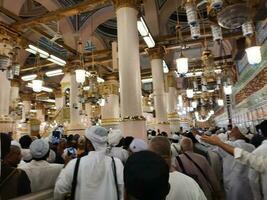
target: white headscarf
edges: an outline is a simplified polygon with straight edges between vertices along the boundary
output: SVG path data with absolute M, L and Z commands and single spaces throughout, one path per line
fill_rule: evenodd
M 30 151 L 32 155 L 33 158 L 41 158 L 45 156 L 49 151 L 49 146 L 48 142 L 42 139 L 37 139 L 33 141 L 30 146 Z
M 108 135 L 108 142 L 110 146 L 114 146 L 118 145 L 120 141 L 123 137 L 121 132 L 118 128 L 117 130 L 112 130 Z
M 93 126 L 91 127 L 86 129 L 85 133 L 85 137 L 89 140 L 90 140 L 96 151 L 98 151 L 106 149 L 107 145 L 107 142 L 108 130 L 100 126 Z
M 148 149 L 148 145 L 145 141 L 141 139 L 135 138 L 131 143 L 129 148 L 132 152 L 137 153 L 135 152 L 143 151 Z

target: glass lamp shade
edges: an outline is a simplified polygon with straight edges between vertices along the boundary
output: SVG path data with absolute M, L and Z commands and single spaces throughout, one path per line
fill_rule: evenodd
M 179 74 L 184 74 L 188 72 L 188 58 L 182 57 L 177 59 L 176 58 L 176 63 L 177 69 Z
M 224 104 L 224 103 L 223 99 L 218 99 L 217 102 L 218 106 L 223 106 Z
M 32 80 L 32 88 L 34 92 L 41 92 L 42 91 L 42 87 L 43 81 L 42 80 L 34 79 L 36 80 Z
M 193 89 L 187 89 L 186 92 L 187 97 L 189 98 L 193 98 L 193 93 L 194 95 Z
M 254 46 L 252 47 L 246 48 L 246 51 L 245 49 L 247 56 L 247 57 L 249 64 L 253 65 L 258 64 L 262 61 L 261 51 L 260 48 L 262 47 L 258 46 Z
M 231 95 L 232 93 L 232 86 L 230 85 L 226 86 L 224 86 L 224 93 L 227 95 Z
M 81 83 L 85 82 L 86 75 L 86 71 L 82 69 L 78 69 L 76 70 L 75 71 L 76 79 L 77 83 Z
M 192 108 L 197 108 L 197 101 L 193 101 L 192 104 Z

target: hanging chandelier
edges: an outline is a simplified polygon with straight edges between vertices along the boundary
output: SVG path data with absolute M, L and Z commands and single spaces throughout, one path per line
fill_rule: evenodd
M 188 71 L 188 58 L 184 57 L 182 53 L 181 54 L 180 58 L 176 59 L 176 64 L 178 73 L 181 74 L 186 74 Z
M 42 91 L 43 81 L 40 79 L 36 79 L 32 80 L 32 87 L 33 91 L 38 93 Z

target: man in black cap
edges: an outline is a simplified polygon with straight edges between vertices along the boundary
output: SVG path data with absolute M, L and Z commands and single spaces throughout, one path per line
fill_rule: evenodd
M 169 168 L 167 164 L 163 158 L 152 152 L 148 151 L 143 151 L 136 153 L 129 157 L 125 165 L 124 169 L 125 195 L 126 193 L 125 200 L 165 200 L 168 193 L 169 193 L 170 187 L 168 182 L 169 178 Z
M 24 171 L 10 166 L 4 162 L 3 161 L 10 151 L 11 139 L 9 135 L 2 133 L 1 134 L 1 167 L 0 188 L 0 199 L 4 200 L 13 198 L 30 193 L 31 191 L 30 186 L 30 182 L 28 177 Z

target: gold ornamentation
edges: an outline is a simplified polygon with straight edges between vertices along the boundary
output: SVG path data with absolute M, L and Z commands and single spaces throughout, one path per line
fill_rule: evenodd
M 116 10 L 117 10 L 124 7 L 130 7 L 135 9 L 139 9 L 138 8 L 141 2 L 139 1 L 141 0 L 112 0 L 116 8 Z
M 158 124 L 163 125 L 169 125 L 171 123 L 164 121 L 160 122 L 156 123 Z
M 12 79 L 11 82 L 11 87 L 19 87 L 20 83 L 21 82 L 17 79 Z
M 165 53 L 166 53 L 165 48 L 163 46 L 160 46 L 152 48 L 147 48 L 146 51 L 149 55 L 150 59 L 161 59 L 163 58 Z
M 146 118 L 143 116 L 128 116 L 121 119 L 122 122 L 131 121 L 146 121 Z

